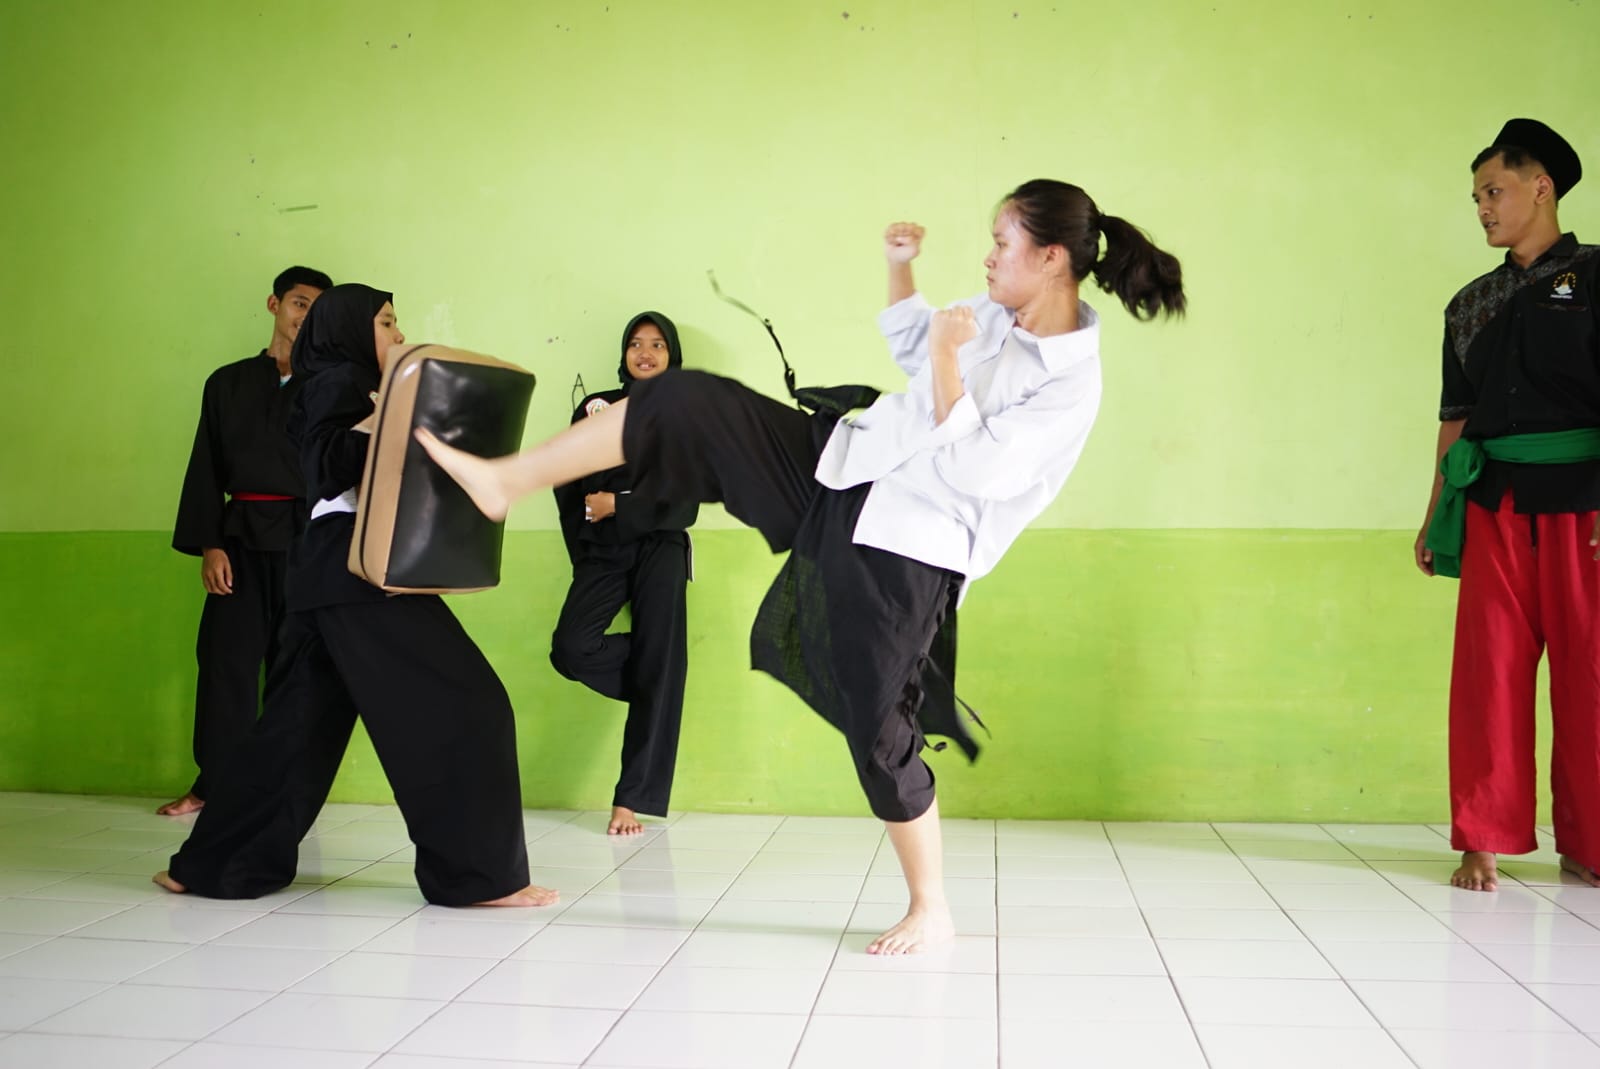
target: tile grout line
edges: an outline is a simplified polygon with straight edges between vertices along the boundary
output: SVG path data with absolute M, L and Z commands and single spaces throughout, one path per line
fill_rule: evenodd
M 787 822 L 788 816 L 781 816 L 777 823 L 766 835 L 766 840 L 752 852 L 750 860 L 734 874 L 734 878 L 717 898 L 709 910 L 694 925 L 663 962 L 658 966 L 650 981 L 641 987 L 628 1006 L 623 1008 L 605 1032 L 578 1064 L 581 1066 L 591 1066 L 592 1060 L 608 1039 L 615 1033 L 617 1028 L 632 1010 L 644 993 L 661 975 L 682 950 L 692 936 L 699 930 L 705 919 L 721 903 L 737 881 L 748 869 L 755 858 L 771 841 L 778 831 Z M 619 872 L 622 866 L 620 862 L 613 874 Z M 639 852 L 635 851 L 629 859 Z M 798 1040 L 795 1048 L 798 1050 Z M 585 895 L 591 893 L 586 890 Z M 682 813 L 678 820 L 682 819 Z
M 187 1047 L 165 1060 L 159 1064 L 168 1064 L 186 1051 L 203 1043 L 212 1036 L 247 1016 L 269 1005 L 284 995 L 291 993 L 290 988 L 313 975 L 342 961 L 358 951 L 366 943 L 378 938 L 392 929 L 405 920 L 417 914 L 423 907 L 419 907 L 411 913 L 399 918 L 391 918 L 379 917 L 371 919 L 388 920 L 393 920 L 388 926 L 379 931 L 374 933 L 364 942 L 339 952 L 334 959 L 319 966 L 295 980 L 288 985 L 270 994 L 268 998 L 256 1006 L 197 1040 L 191 1041 Z M 326 884 L 320 885 L 315 889 L 272 908 L 253 919 L 212 937 L 202 944 L 197 944 L 195 948 L 205 946 L 222 946 L 226 944 L 215 944 L 215 939 L 222 935 L 226 935 L 252 924 L 255 920 L 270 916 L 301 916 L 330 918 L 328 917 L 341 918 L 346 916 L 357 917 L 365 917 L 365 914 L 293 914 L 280 912 L 286 907 L 312 895 L 330 888 L 362 871 L 403 851 L 406 848 L 398 848 L 389 854 L 379 859 L 368 861 L 366 865 L 342 877 L 338 877 Z M 366 1061 L 369 1066 L 379 1059 L 386 1056 L 389 1051 L 385 1050 L 377 1053 Z M 307 949 L 314 950 L 322 948 L 284 948 L 288 949 Z M 281 1048 L 285 1051 L 292 1051 L 298 1048 Z M 360 859 L 334 859 L 338 860 L 362 860 Z M 355 823 L 354 819 L 346 823 Z M 364 1054 L 368 1052 L 351 1052 Z M 152 968 L 160 968 L 159 964 Z M 307 838 L 315 837 L 308 834 Z M 301 845 L 306 841 L 302 838 Z M 297 875 L 298 873 L 298 859 L 297 861 Z M 286 886 L 293 886 L 293 880 L 291 884 Z M 430 1014 L 428 1020 L 434 1015 Z M 364 886 L 362 885 L 350 885 L 354 886 Z M 245 949 L 249 949 L 246 945 Z M 393 1049 L 392 1045 L 389 1049 Z
M 369 1066 L 393 1053 L 398 1053 L 397 1048 L 409 1038 L 449 1007 L 455 1005 L 460 995 L 479 981 L 497 966 L 492 965 L 475 979 L 471 981 L 449 998 L 440 1000 L 441 1004 L 434 1011 L 418 1022 L 411 1028 L 395 1039 L 395 1041 L 384 1050 L 377 1052 L 374 1057 L 369 1060 L 367 1064 Z M 419 914 L 426 906 L 426 904 L 404 917 L 398 918 L 390 926 L 375 934 L 364 942 L 343 952 L 339 957 L 307 975 L 311 975 L 335 964 L 340 961 L 344 960 L 353 954 L 359 952 L 361 947 L 366 945 L 372 941 L 391 931 L 401 923 Z M 535 842 L 554 831 L 560 828 L 568 826 L 581 815 L 581 811 L 574 811 L 571 817 L 564 821 L 558 822 L 554 827 L 546 829 L 541 835 L 537 836 L 532 840 L 524 840 L 525 847 L 530 846 Z M 356 870 L 356 873 L 351 873 L 330 883 L 327 887 L 331 887 L 345 879 L 349 879 L 358 873 L 379 863 L 385 861 L 406 850 L 406 847 L 400 847 L 383 858 L 371 862 L 362 869 Z M 531 934 L 508 953 L 514 953 L 519 950 L 546 928 L 547 928 L 552 921 L 546 921 L 537 927 Z M 506 954 L 497 959 L 500 964 L 510 959 Z M 411 957 L 424 955 L 418 955 L 410 954 L 400 955 L 397 951 L 397 956 L 404 956 Z M 394 998 L 405 998 L 408 996 L 388 996 Z M 481 923 L 490 923 L 497 924 L 503 922 L 486 922 Z M 303 977 L 296 983 L 301 982 L 307 977 Z M 524 830 L 526 833 L 526 824 L 524 819 Z M 368 953 L 383 953 L 374 951 Z M 496 960 L 491 958 L 483 960 Z M 293 903 L 286 903 L 283 905 L 288 905 Z M 480 923 L 478 922 L 468 922 L 471 923 Z M 273 912 L 277 912 L 276 908 Z
M 1528 988 L 1526 984 L 1514 976 L 1503 966 L 1480 947 L 1475 941 L 1459 932 L 1447 921 L 1430 911 L 1425 910 L 1456 936 L 1463 939 L 1467 945 L 1473 949 L 1506 975 L 1508 981 L 1514 984 L 1574 1030 L 1576 1034 L 1588 1040 L 1593 1045 L 1600 1046 L 1600 1039 L 1586 1033 L 1554 1006 L 1543 999 L 1535 992 Z M 1508 876 L 1518 889 L 1526 890 L 1538 897 L 1550 901 L 1557 911 L 1556 916 L 1572 916 L 1590 924 L 1584 916 L 1568 910 L 1549 896 L 1540 892 L 1535 886 L 1525 884 L 1514 876 Z M 1449 838 L 1432 826 L 1428 826 L 1429 830 L 1440 836 L 1454 853 L 1453 844 Z M 1483 911 L 1481 915 L 1486 915 L 1493 911 Z M 1558 888 L 1566 885 L 1557 885 Z M 1541 829 L 1536 828 L 1536 833 Z M 1396 884 L 1397 890 L 1400 886 Z
M 1155 935 L 1126 867 L 1125 861 L 1115 842 L 1102 822 L 1102 830 L 1106 835 L 1123 876 L 1124 881 L 1139 913 L 1140 918 L 1162 964 L 1166 979 L 1182 1011 L 1203 1063 L 1209 1068 L 1213 1065 L 1212 1057 L 1200 1035 L 1187 1003 L 1168 962 L 1160 942 Z M 1207 824 L 1214 834 L 1218 834 L 1215 828 Z
M 1350 980 L 1328 956 L 1321 946 L 1301 926 L 1267 886 L 1261 883 L 1263 891 L 1277 903 L 1280 911 L 1287 921 L 1296 928 L 1334 973 L 1344 988 L 1369 1015 L 1403 1057 L 1414 1066 L 1420 1066 L 1417 1061 L 1374 1010 L 1353 986 Z M 1403 891 L 1383 874 L 1371 866 L 1370 862 L 1356 854 L 1347 843 L 1328 833 L 1341 847 L 1345 849 L 1369 871 L 1373 872 L 1383 880 L 1385 886 L 1389 886 L 1403 895 Z M 1420 905 L 1413 901 L 1413 905 L 1420 909 Z M 1318 825 L 1326 832 L 1326 826 Z
M 991 857 L 993 862 L 994 880 L 993 904 L 995 919 L 994 945 L 995 961 L 994 1003 L 995 1007 L 995 1069 L 1004 1069 L 1005 1049 L 1002 1009 L 1002 969 L 1000 939 L 1000 881 L 999 820 L 990 820 L 992 839 Z
M 266 995 L 265 1000 L 258 1005 L 220 1024 L 200 1038 L 186 1040 L 170 1039 L 166 1041 L 182 1045 L 178 1051 L 163 1057 L 161 1064 L 167 1064 L 182 1057 L 184 1053 L 210 1040 L 220 1032 L 254 1011 L 271 1003 L 282 995 L 292 993 L 289 988 L 322 970 L 333 966 L 362 951 L 362 947 L 399 925 L 416 917 L 423 907 L 418 908 L 403 916 L 374 916 L 370 914 L 316 913 L 287 913 L 283 912 L 305 898 L 341 885 L 354 888 L 359 888 L 367 886 L 348 882 L 359 878 L 359 874 L 378 864 L 391 861 L 396 854 L 402 853 L 408 848 L 400 847 L 381 858 L 373 859 L 350 859 L 363 862 L 362 867 L 352 872 L 333 878 L 326 883 L 314 885 L 305 893 L 278 905 L 263 913 L 255 913 L 251 911 L 237 911 L 252 913 L 249 918 L 229 929 L 230 932 L 243 928 L 266 916 L 278 915 L 320 919 L 336 921 L 358 917 L 390 922 L 380 930 L 367 937 L 363 943 L 335 952 L 335 957 L 273 991 L 257 992 Z M 1476 953 L 1485 956 L 1500 972 L 1505 973 L 1507 980 L 1534 996 L 1535 1001 L 1579 1035 L 1583 1036 L 1592 1044 L 1600 1043 L 1600 1037 L 1585 1032 L 1552 1005 L 1548 1003 L 1536 993 L 1529 989 L 1529 984 L 1542 983 L 1556 983 L 1556 981 L 1539 981 L 1536 976 L 1526 981 L 1518 979 L 1485 952 L 1482 945 L 1470 938 L 1461 936 L 1454 926 L 1406 891 L 1406 887 L 1415 887 L 1411 884 L 1401 883 L 1398 877 L 1383 871 L 1379 866 L 1387 861 L 1405 862 L 1405 857 L 1389 858 L 1375 858 L 1363 857 L 1342 840 L 1333 839 L 1356 860 L 1361 861 L 1361 870 L 1376 873 L 1382 881 L 1382 885 L 1388 887 L 1405 897 L 1413 908 L 1404 911 L 1410 913 L 1419 910 L 1451 934 L 1453 938 L 1460 939 Z M 103 917 L 74 926 L 63 931 L 50 933 L 37 933 L 40 942 L 10 952 L 0 957 L 10 957 L 15 954 L 51 945 L 69 939 L 84 941 L 99 939 L 114 939 L 119 938 L 114 936 L 81 936 L 77 934 L 87 928 L 104 921 L 123 916 L 139 909 L 160 902 L 161 898 L 131 902 L 110 902 L 90 900 L 35 898 L 28 897 L 48 893 L 48 889 L 84 876 L 92 876 L 98 873 L 120 879 L 127 878 L 129 874 L 121 873 L 104 873 L 103 868 L 62 874 L 62 879 L 52 881 L 40 887 L 31 888 L 23 894 L 0 895 L 0 901 L 6 900 L 71 902 L 76 904 L 111 908 L 111 912 Z M 765 851 L 772 847 L 773 841 L 792 818 L 787 816 L 782 816 L 771 830 L 765 833 L 765 839 L 733 875 L 727 886 L 716 897 L 711 907 L 691 925 L 682 939 L 667 957 L 661 965 L 655 967 L 652 977 L 640 989 L 639 994 L 635 995 L 629 1006 L 621 1010 L 612 1025 L 584 1058 L 582 1063 L 587 1065 L 591 1064 L 599 1048 L 613 1033 L 623 1017 L 637 1008 L 637 1004 L 643 993 L 682 952 L 684 944 L 697 932 L 709 930 L 706 926 L 709 915 L 719 906 L 729 901 L 729 896 L 733 887 L 739 879 L 750 872 L 751 868 Z M 228 933 L 224 932 L 213 936 L 202 942 L 192 944 L 181 941 L 170 943 L 166 940 L 152 939 L 134 939 L 128 941 L 133 942 L 179 946 L 178 952 L 171 957 L 139 971 L 130 976 L 112 983 L 97 983 L 101 990 L 68 1006 L 60 1008 L 23 1029 L 13 1030 L 19 1034 L 36 1032 L 37 1026 L 55 1018 L 115 987 L 161 987 L 165 985 L 135 984 L 131 981 L 159 970 L 171 961 L 201 947 L 212 946 L 221 946 L 216 941 Z M 1221 839 L 1230 857 L 1244 865 L 1255 881 L 1253 885 L 1241 885 L 1260 887 L 1275 904 L 1278 915 L 1284 916 L 1301 936 L 1312 944 L 1322 959 L 1332 968 L 1335 975 L 1356 997 L 1357 1001 L 1371 1014 L 1373 1009 L 1354 990 L 1352 980 L 1333 964 L 1326 950 L 1292 917 L 1279 899 L 1262 881 L 1262 877 L 1249 867 L 1252 859 L 1244 858 L 1240 852 L 1247 844 L 1244 839 L 1236 843 L 1225 836 L 1214 826 L 1210 826 L 1212 832 Z M 851 921 L 847 920 L 834 945 L 833 955 L 824 971 L 822 983 L 818 987 L 817 995 L 812 999 L 811 1008 L 803 1014 L 805 1022 L 793 1052 L 787 1061 L 791 1068 L 798 1063 L 800 1056 L 800 1049 L 817 1015 L 816 1009 L 820 1004 L 820 996 L 830 976 L 834 976 L 837 966 L 842 959 L 845 942 L 851 931 Z M 1518 888 L 1528 890 L 1532 895 L 1551 903 L 1552 912 L 1547 914 L 1532 914 L 1538 916 L 1573 917 L 1588 927 L 1593 928 L 1600 927 L 1597 921 L 1600 915 L 1578 913 L 1570 909 L 1554 897 L 1554 892 L 1561 890 L 1560 886 L 1525 885 L 1514 877 L 1510 877 L 1508 881 Z M 362 1056 L 370 1063 L 396 1051 L 399 1044 L 433 1019 L 444 1007 L 457 1004 L 461 994 L 478 981 L 474 980 L 453 995 L 440 1000 L 441 1005 L 421 1021 L 416 1024 L 385 1051 L 375 1054 L 365 1051 L 341 1052 L 356 1056 Z M 999 960 L 1000 947 L 999 942 L 1001 935 L 998 922 L 993 937 L 996 957 L 995 976 L 995 1003 L 996 1007 L 995 1024 L 995 1047 L 997 1059 L 1001 1051 L 1000 1025 L 1001 1021 L 1000 1004 L 1000 990 L 1003 978 L 1001 974 L 1002 966 Z M 484 959 L 490 963 L 487 972 L 492 970 L 512 960 L 512 956 L 545 931 L 559 922 L 560 913 L 556 917 L 539 925 L 514 948 L 498 956 Z M 855 915 L 854 911 L 864 906 L 876 906 L 882 903 L 867 903 L 862 900 L 868 885 L 873 876 L 873 868 L 885 847 L 885 839 L 880 835 L 877 850 L 857 886 L 855 900 L 850 905 L 852 919 Z M 609 869 L 606 870 L 606 879 L 621 875 L 625 870 L 625 866 L 643 851 L 655 845 L 665 845 L 660 833 L 649 841 L 641 844 L 619 859 L 613 858 Z M 995 871 L 992 901 L 997 923 L 999 914 L 1001 892 L 1000 881 L 1001 877 L 1000 870 L 999 832 L 998 825 L 995 825 L 990 855 L 995 865 Z M 1155 945 L 1166 972 L 1169 985 L 1176 989 L 1176 979 L 1173 975 L 1160 942 L 1155 936 L 1143 904 L 1139 903 L 1136 894 L 1135 899 L 1147 935 Z M 1186 1003 L 1184 1003 L 1181 992 L 1176 992 L 1190 1027 L 1190 1031 L 1194 1035 L 1203 1060 L 1209 1065 L 1211 1061 L 1210 1055 L 1199 1041 L 1198 1033 Z M 1118 849 L 1115 840 L 1110 843 L 1122 875 L 1123 885 L 1133 890 L 1133 882 L 1128 874 L 1127 864 L 1132 858 L 1124 858 L 1122 851 Z M 584 811 L 575 811 L 572 816 L 544 830 L 540 837 L 542 838 L 564 827 L 573 826 L 582 815 Z M 1413 1063 L 1417 1061 L 1400 1043 L 1389 1026 L 1378 1020 L 1377 1024 L 1400 1050 L 1404 1058 Z M 328 830 L 357 831 L 350 825 L 362 823 L 362 818 L 357 817 Z M 93 812 L 92 806 L 79 809 L 56 809 L 52 815 L 79 812 Z M 592 893 L 598 884 L 593 884 L 573 901 L 574 906 Z M 96 834 L 96 831 L 82 831 L 74 834 L 74 838 L 63 842 L 75 841 Z M 62 1037 L 76 1035 L 88 1035 L 88 1033 L 36 1033 L 43 1036 Z M 1437 829 L 1430 825 L 1420 825 L 1436 836 L 1441 836 Z M 632 929 L 630 925 L 617 925 L 607 924 L 599 927 Z M 5 838 L 5 830 L 12 825 L 2 825 L 0 829 L 0 839 Z M 1103 821 L 1100 825 L 1101 834 L 1110 839 Z M 1579 981 L 1570 986 L 1584 987 L 1592 986 Z M 1537 942 L 1530 944 L 1535 946 L 1552 945 L 1552 940 L 1542 944 Z M 122 860 L 106 863 L 110 866 L 122 864 Z M 409 998 L 415 997 L 409 995 L 398 995 L 390 997 Z M 57 870 L 39 870 L 54 874 L 60 874 Z M 106 820 L 116 819 L 114 810 Z M 662 826 L 661 832 L 666 832 L 671 825 Z M 1315 864 L 1317 859 L 1305 859 L 1308 863 Z M 81 848 L 79 852 L 86 850 L 95 850 L 99 848 Z M 1419 1025 L 1415 1027 L 1438 1027 L 1435 1025 Z M 265 1050 L 276 1050 L 280 1048 L 261 1047 Z M 30 933 L 17 933 L 27 938 Z M 1397 852 L 1404 853 L 1404 848 L 1397 848 Z M 286 1051 L 291 1051 L 297 1048 L 281 1048 Z M 1549 1035 L 1564 1034 L 1549 1031 Z M 390 952 L 402 957 L 401 952 Z M 372 950 L 372 954 L 385 953 Z M 116 830 L 108 827 L 99 830 Z M 144 851 L 134 857 L 150 852 Z M 523 1005 L 521 1002 L 510 1005 Z M 691 1010 L 683 1012 L 701 1012 Z
M 862 876 L 862 883 L 842 929 L 816 992 L 811 1001 L 811 1005 L 805 1014 L 805 1020 L 793 1051 L 788 1060 L 788 1069 L 795 1069 L 806 1037 L 812 1029 L 821 995 L 843 950 L 844 944 L 850 933 L 850 922 L 862 902 L 860 898 L 878 856 L 888 839 L 886 831 L 881 836 Z

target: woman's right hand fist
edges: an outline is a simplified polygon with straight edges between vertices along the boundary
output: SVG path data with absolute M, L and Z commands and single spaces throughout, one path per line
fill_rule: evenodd
M 922 226 L 909 222 L 897 222 L 890 225 L 885 231 L 885 255 L 890 264 L 901 264 L 908 263 L 919 255 L 921 242 L 925 232 Z
M 960 347 L 977 336 L 978 332 L 974 310 L 968 305 L 956 305 L 933 312 L 929 325 L 929 354 L 936 356 L 954 356 Z

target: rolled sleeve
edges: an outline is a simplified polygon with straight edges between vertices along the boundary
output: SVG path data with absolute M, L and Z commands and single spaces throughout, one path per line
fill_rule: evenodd
M 983 426 L 983 420 L 975 402 L 969 394 L 964 394 L 954 405 L 943 422 L 932 427 L 922 443 L 922 448 L 937 449 L 972 434 Z
M 935 467 L 941 479 L 957 492 L 977 498 L 999 500 L 1014 498 L 1050 480 L 1052 473 L 1070 471 L 1084 447 L 1098 408 L 1099 393 L 1098 378 L 1072 376 L 1053 383 L 1019 403 L 978 422 L 975 430 L 941 446 L 934 454 Z
M 878 326 L 889 346 L 892 358 L 909 375 L 915 375 L 928 358 L 927 340 L 933 308 L 925 298 L 918 292 L 882 310 L 878 316 Z

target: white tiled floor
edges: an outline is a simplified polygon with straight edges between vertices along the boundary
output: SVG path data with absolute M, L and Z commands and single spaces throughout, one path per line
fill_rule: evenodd
M 515 1065 L 696 1069 L 1144 1067 L 1317 1067 L 1600 1066 L 1600 892 L 1561 879 L 1548 848 L 1507 865 L 1499 894 L 1471 894 L 1443 885 L 1454 862 L 1441 827 L 947 821 L 947 881 L 961 937 L 923 957 L 878 960 L 862 953 L 871 934 L 899 917 L 904 893 L 880 825 L 864 819 L 683 814 L 626 842 L 605 839 L 603 813 L 529 812 L 525 820 L 536 877 L 565 893 L 554 909 L 455 911 L 424 906 L 410 878 L 410 850 L 393 807 L 329 805 L 303 849 L 301 882 L 255 903 L 168 896 L 147 882 L 188 829 L 151 813 L 154 800 L 0 794 L 0 1069 L 476 1069 Z

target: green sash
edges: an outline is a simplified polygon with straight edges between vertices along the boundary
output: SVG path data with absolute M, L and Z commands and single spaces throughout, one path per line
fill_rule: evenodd
M 1600 459 L 1600 427 L 1564 431 L 1515 435 L 1483 440 L 1458 439 L 1444 455 L 1439 469 L 1444 479 L 1442 491 L 1427 532 L 1425 545 L 1433 554 L 1433 567 L 1436 575 L 1459 578 L 1466 523 L 1466 489 L 1479 479 L 1488 460 L 1525 464 L 1558 464 Z

